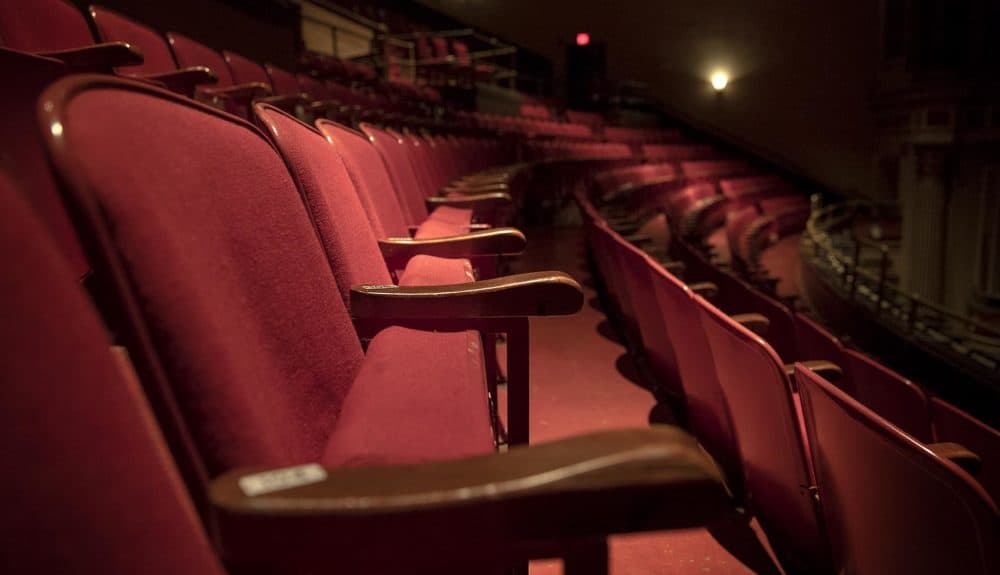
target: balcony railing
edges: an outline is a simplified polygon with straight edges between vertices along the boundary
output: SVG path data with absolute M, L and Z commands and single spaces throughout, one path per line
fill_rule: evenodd
M 860 218 L 878 219 L 887 207 L 863 201 L 849 201 L 821 207 L 818 198 L 814 197 L 812 213 L 802 240 L 801 255 L 804 264 L 841 297 L 870 314 L 882 325 L 901 336 L 917 343 L 990 379 L 1000 376 L 1000 330 L 921 298 L 900 288 L 893 280 L 891 254 L 888 244 L 859 237 L 854 230 L 854 223 Z M 862 262 L 878 262 L 875 266 Z

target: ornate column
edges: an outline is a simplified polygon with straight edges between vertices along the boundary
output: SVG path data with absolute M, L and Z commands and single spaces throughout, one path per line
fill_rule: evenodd
M 914 145 L 913 150 L 913 162 L 907 162 L 913 171 L 906 179 L 908 184 L 901 191 L 903 225 L 902 250 L 903 266 L 902 287 L 930 301 L 940 302 L 943 295 L 944 257 L 947 238 L 948 164 L 948 148 L 941 146 Z

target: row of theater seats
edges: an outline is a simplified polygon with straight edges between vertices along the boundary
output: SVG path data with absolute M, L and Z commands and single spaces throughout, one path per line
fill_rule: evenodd
M 347 121 L 403 116 L 412 117 L 428 116 L 429 106 L 440 105 L 440 95 L 435 92 L 378 90 L 345 84 L 333 59 L 305 58 L 309 73 L 293 73 L 273 65 L 262 65 L 231 51 L 218 51 L 175 32 L 160 33 L 123 15 L 98 6 L 91 6 L 86 17 L 64 0 L 40 0 L 30 3 L 17 0 L 6 0 L 0 4 L 0 45 L 10 49 L 52 57 L 79 71 L 116 72 L 122 75 L 159 83 L 176 92 L 204 100 L 246 117 L 251 102 L 263 99 L 285 109 Z M 91 23 L 97 36 L 91 36 Z
M 739 266 L 721 266 L 719 245 L 726 246 L 750 280 L 762 279 L 752 265 L 757 238 L 800 231 L 809 213 L 805 199 L 777 178 L 738 160 L 718 159 L 707 147 L 682 146 L 647 155 L 647 162 L 597 173 L 589 190 L 576 192 L 598 278 L 626 342 L 664 402 L 672 407 L 724 471 L 727 484 L 748 515 L 758 519 L 785 569 L 794 572 L 904 573 L 990 573 L 1000 568 L 997 499 L 1000 495 L 1000 434 L 854 349 L 847 348 L 812 319 L 734 274 Z M 663 213 L 669 222 L 666 244 L 654 245 L 642 224 Z
M 560 121 L 553 118 L 547 108 L 544 114 L 530 111 L 525 113 L 522 106 L 520 115 L 507 115 L 476 112 L 462 112 L 459 117 L 475 126 L 497 132 L 518 134 L 529 137 L 543 137 L 593 139 L 632 145 L 637 154 L 642 146 L 651 146 L 666 145 L 680 140 L 680 133 L 676 130 L 657 128 L 635 128 L 616 126 L 606 126 L 600 116 L 581 112 L 567 111 L 566 121 Z
M 686 432 L 668 427 L 610 432 L 528 448 L 528 317 L 574 313 L 582 304 L 581 288 L 565 273 L 541 272 L 503 277 L 499 256 L 520 253 L 526 242 L 519 230 L 501 227 L 518 203 L 517 174 L 524 169 L 499 142 L 396 132 L 363 122 L 360 131 L 323 119 L 307 125 L 268 101 L 252 103 L 246 113 L 253 123 L 150 82 L 107 75 L 66 75 L 72 70 L 57 60 L 2 50 L 3 66 L 18 69 L 20 82 L 3 90 L 12 119 L 5 126 L 4 156 L 17 158 L 0 179 L 0 255 L 11 272 L 0 283 L 4 442 L 0 455 L 6 493 L 16 494 L 4 513 L 2 562 L 7 572 L 90 573 L 218 573 L 227 570 L 385 572 L 500 568 L 538 557 L 566 557 L 567 570 L 595 571 L 609 533 L 705 526 L 732 506 L 716 467 Z M 608 144 L 565 142 L 564 155 L 581 161 L 609 154 Z M 498 413 L 497 390 L 506 381 L 507 413 Z M 496 355 L 497 334 L 505 334 L 505 361 Z M 99 25 L 112 20 L 98 11 Z
M 424 33 L 416 33 L 414 39 L 416 61 L 418 77 L 427 81 L 432 85 L 455 85 L 470 86 L 475 82 L 487 82 L 492 80 L 496 70 L 493 65 L 483 62 L 473 62 L 468 44 L 460 39 L 450 39 L 440 36 L 428 35 Z M 403 50 L 398 54 L 393 54 L 390 49 L 390 58 L 403 57 L 407 54 Z

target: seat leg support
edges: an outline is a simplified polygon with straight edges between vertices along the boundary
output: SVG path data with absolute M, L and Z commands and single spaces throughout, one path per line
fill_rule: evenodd
M 530 381 L 529 356 L 530 342 L 528 318 L 509 318 L 506 331 L 507 339 L 507 392 L 508 440 L 511 445 L 523 445 L 529 443 L 530 419 Z

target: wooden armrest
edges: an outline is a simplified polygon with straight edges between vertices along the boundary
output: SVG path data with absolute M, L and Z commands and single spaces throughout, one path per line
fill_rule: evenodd
M 213 85 L 218 82 L 218 78 L 209 68 L 202 66 L 195 66 L 159 74 L 143 75 L 143 79 L 161 82 L 171 91 L 193 97 L 198 86 Z
M 718 295 L 718 286 L 711 282 L 697 282 L 688 285 L 688 288 L 694 293 L 706 299 L 710 300 Z M 761 335 L 763 335 L 750 325 L 757 321 L 758 323 L 762 319 L 764 323 L 762 327 L 757 328 L 762 329 L 766 332 L 769 322 L 764 316 L 757 314 L 744 314 L 741 316 L 733 316 L 732 319 L 741 323 L 737 318 L 742 318 L 746 323 L 744 326 Z
M 376 573 L 431 572 L 441 567 L 471 564 L 500 566 L 566 553 L 566 542 L 602 539 L 611 534 L 703 526 L 721 517 L 732 507 L 719 471 L 690 435 L 674 427 L 656 426 L 646 429 L 606 431 L 538 445 L 511 448 L 508 452 L 412 465 L 325 469 L 317 465 L 282 470 L 236 469 L 213 480 L 209 494 L 222 555 L 228 564 L 255 566 L 261 571 L 324 572 L 335 558 L 338 571 Z
M 373 286 L 365 285 L 352 287 L 350 299 L 351 315 L 357 320 L 409 320 L 413 319 L 444 320 L 482 318 L 566 315 L 578 312 L 583 304 L 582 288 L 569 276 L 560 272 L 532 272 L 462 284 L 434 286 Z
M 939 457 L 950 460 L 971 475 L 975 476 L 980 472 L 982 465 L 982 460 L 978 455 L 961 444 L 950 442 L 929 443 L 925 446 Z
M 516 228 L 503 227 L 486 229 L 459 235 L 425 239 L 403 238 L 381 238 L 378 243 L 383 256 L 386 260 L 405 261 L 416 255 L 429 255 L 450 258 L 470 257 L 476 255 L 514 255 L 522 253 L 526 244 L 526 237 Z
M 459 208 L 467 208 L 487 210 L 509 205 L 513 202 L 509 194 L 501 192 L 492 192 L 490 193 L 464 194 L 460 197 L 446 196 L 431 196 L 424 199 L 429 212 L 440 206 L 449 206 Z
M 750 313 L 746 314 L 740 314 L 729 316 L 733 320 L 761 337 L 765 336 L 769 326 L 769 319 L 762 315 L 755 313 Z
M 125 42 L 110 42 L 91 45 L 73 49 L 40 53 L 39 56 L 53 58 L 62 61 L 65 65 L 78 71 L 87 71 L 111 73 L 115 68 L 143 64 L 144 56 L 136 48 Z
M 808 360 L 797 362 L 804 367 L 816 373 L 831 382 L 835 382 L 839 380 L 843 377 L 843 371 L 838 365 L 826 360 Z M 787 375 L 794 378 L 794 364 L 786 364 L 784 367 Z
M 635 232 L 630 234 L 622 236 L 624 240 L 634 245 L 639 246 L 652 242 L 652 238 L 647 234 Z
M 685 264 L 683 262 L 676 260 L 666 260 L 664 261 L 659 261 L 660 265 L 667 271 L 673 275 L 679 277 L 683 274 L 686 268 Z M 707 298 L 709 296 L 702 296 Z
M 460 194 L 476 194 L 492 192 L 509 192 L 510 188 L 509 184 L 502 182 L 487 182 L 477 183 L 453 183 L 444 187 L 439 191 L 443 194 L 457 193 Z
M 249 83 L 236 85 L 230 87 L 205 89 L 203 93 L 209 96 L 233 100 L 238 102 L 247 103 L 253 100 L 271 95 L 271 88 L 265 84 L 260 82 L 253 82 Z

